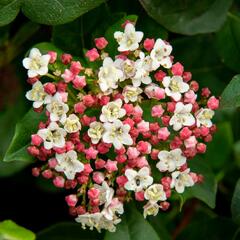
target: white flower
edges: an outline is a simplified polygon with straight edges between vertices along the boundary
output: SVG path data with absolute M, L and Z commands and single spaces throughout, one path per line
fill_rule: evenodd
M 79 173 L 83 171 L 84 169 L 84 164 L 80 162 L 77 158 L 77 153 L 73 150 L 71 150 L 67 152 L 62 154 L 56 154 L 56 158 L 58 163 L 56 167 L 55 168 L 56 171 L 60 172 L 64 172 L 65 176 L 66 174 L 67 179 L 72 180 L 75 178 L 76 173 Z
M 118 47 L 118 51 L 122 52 L 125 51 L 132 51 L 136 50 L 139 46 L 139 44 L 141 41 L 143 37 L 143 32 L 137 31 L 135 31 L 135 28 L 133 24 L 129 23 L 127 23 L 125 27 L 124 33 L 118 31 L 114 33 L 114 37 L 117 41 L 120 46 Z
M 88 130 L 88 136 L 90 137 L 93 144 L 97 144 L 102 137 L 103 131 L 104 131 L 103 124 L 99 122 L 95 122 L 97 121 L 90 123 L 90 128 Z
M 64 129 L 69 133 L 73 133 L 79 131 L 81 128 L 81 124 L 78 117 L 74 114 L 70 114 L 66 120 L 64 124 Z
M 149 186 L 153 183 L 153 179 L 150 175 L 149 176 L 150 172 L 148 167 L 142 167 L 138 172 L 132 169 L 127 169 L 125 172 L 125 176 L 127 177 L 128 181 L 129 182 L 126 182 L 124 186 L 126 190 L 133 191 L 137 192 L 147 188 Z
M 182 77 L 178 76 L 168 77 L 169 76 L 165 77 L 164 78 L 162 82 L 164 87 L 165 87 L 165 91 L 166 95 L 172 97 L 175 101 L 179 101 L 181 98 L 181 93 L 184 93 L 188 91 L 189 89 L 189 85 L 183 81 Z
M 115 63 L 114 61 L 116 67 L 120 69 L 123 73 L 123 77 L 119 80 L 121 81 L 124 81 L 126 79 L 131 78 L 135 75 L 136 71 L 135 62 L 129 59 L 124 60 L 119 58 L 115 60 Z
M 113 188 L 109 187 L 108 183 L 105 181 L 101 184 L 103 185 L 94 184 L 94 188 L 98 189 L 100 192 L 99 196 L 100 204 L 100 205 L 105 204 L 105 206 L 111 205 L 109 204 L 111 203 L 114 193 L 114 192 Z
M 176 171 L 172 173 L 172 177 L 171 188 L 175 188 L 175 190 L 179 193 L 183 193 L 185 189 L 185 187 L 190 187 L 194 185 L 194 182 L 191 176 L 189 174 L 190 170 L 189 168 L 182 172 L 178 171 Z
M 56 147 L 61 148 L 65 146 L 65 140 L 66 132 L 64 129 L 60 128 L 56 122 L 51 122 L 47 128 L 42 129 L 38 130 L 37 135 L 38 135 L 43 139 L 44 143 L 44 148 L 49 149 L 53 149 L 51 148 Z
M 112 89 L 116 89 L 118 87 L 117 83 L 123 76 L 123 72 L 115 66 L 115 64 L 111 58 L 110 57 L 106 57 L 103 62 L 103 66 L 99 68 L 101 69 L 100 70 L 98 74 L 99 82 L 100 89 L 104 92 L 111 91 Z
M 113 144 L 116 149 L 120 149 L 124 143 L 124 145 L 132 145 L 133 143 L 133 141 L 130 135 L 129 136 L 130 126 L 127 124 L 123 124 L 120 120 L 116 120 L 112 123 L 107 123 L 109 122 L 104 123 L 104 127 L 105 131 L 102 136 L 103 142 L 108 143 L 113 143 Z
M 106 207 L 102 210 L 102 213 L 106 219 L 110 220 L 114 220 L 113 219 L 116 213 L 121 214 L 123 214 L 124 210 L 123 208 L 123 204 L 117 199 L 119 198 L 113 198 L 111 202 L 108 206 L 104 206 Z
M 151 71 L 151 62 L 148 61 L 145 57 L 144 53 L 141 52 L 140 55 L 140 59 L 137 60 L 135 64 L 137 70 L 135 75 L 132 79 L 133 86 L 136 87 L 138 87 L 142 84 L 140 83 L 146 84 L 150 84 L 152 81 L 151 77 L 149 75 L 149 71 Z M 150 59 L 149 57 L 148 59 Z
M 107 105 L 103 106 L 102 109 L 102 114 L 100 116 L 100 120 L 103 122 L 112 122 L 118 119 L 118 118 L 122 118 L 126 113 L 126 110 L 122 108 L 122 101 L 121 99 L 117 99 L 117 100 L 107 103 Z
M 153 67 L 155 71 L 160 65 L 161 65 L 166 68 L 170 68 L 172 65 L 171 59 L 170 59 L 169 55 L 171 54 L 172 50 L 172 46 L 168 44 L 167 44 L 161 39 L 157 39 L 151 52 L 150 55 L 153 61 Z
M 50 114 L 50 120 L 53 121 L 61 121 L 59 122 L 64 123 L 66 120 L 66 113 L 68 112 L 69 108 L 67 104 L 63 103 L 61 95 L 58 93 L 56 93 L 51 99 L 51 101 L 46 107 Z
M 184 105 L 182 102 L 178 102 L 175 107 L 174 115 L 171 118 L 169 124 L 172 125 L 174 130 L 176 131 L 180 130 L 183 126 L 191 126 L 195 123 L 195 119 L 191 113 L 192 108 L 192 104 L 188 104 Z
M 50 59 L 50 55 L 46 54 L 47 55 L 42 55 L 39 50 L 40 49 L 34 48 L 30 51 L 29 57 L 23 59 L 23 65 L 27 70 L 28 68 L 28 77 L 32 78 L 37 76 L 40 75 L 44 75 L 48 73 L 48 66 Z
M 159 205 L 157 203 L 153 203 L 149 201 L 143 208 L 144 208 L 144 212 L 143 213 L 145 219 L 148 215 L 150 215 L 156 216 L 158 214 L 159 210 Z
M 138 100 L 138 96 L 143 92 L 141 88 L 128 85 L 124 87 L 123 92 L 124 100 L 127 104 L 130 100 L 130 102 L 136 102 Z
M 85 230 L 87 225 L 92 231 L 94 227 L 98 229 L 99 230 L 102 228 L 99 228 L 100 223 L 103 215 L 101 214 L 103 213 L 98 212 L 96 213 L 87 213 L 80 215 L 79 214 L 77 218 L 75 218 L 75 221 L 82 224 L 82 228 Z
M 154 184 L 152 185 L 146 189 L 145 193 L 144 194 L 145 199 L 149 200 L 151 203 L 155 203 L 159 201 L 165 201 L 167 199 L 166 196 L 166 195 L 164 191 L 163 186 L 162 184 Z
M 158 158 L 161 160 L 157 163 L 156 167 L 162 172 L 168 171 L 171 172 L 175 170 L 176 168 L 180 167 L 186 163 L 186 157 L 182 155 L 182 150 L 179 148 L 169 151 L 160 151 L 158 155 Z
M 199 126 L 202 125 L 209 128 L 213 125 L 212 124 L 211 120 L 214 115 L 214 111 L 210 109 L 206 108 L 202 108 L 196 113 L 197 127 L 201 127 Z
M 34 83 L 31 90 L 26 93 L 26 98 L 31 101 L 33 101 L 33 106 L 34 108 L 38 108 L 45 104 L 49 103 L 51 98 L 49 95 L 47 95 L 41 82 L 39 81 L 38 81 Z

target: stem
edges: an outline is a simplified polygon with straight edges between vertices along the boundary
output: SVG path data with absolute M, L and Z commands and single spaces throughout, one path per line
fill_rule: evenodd
M 55 76 L 49 73 L 47 73 L 46 76 L 52 79 L 57 80 L 59 79 Z

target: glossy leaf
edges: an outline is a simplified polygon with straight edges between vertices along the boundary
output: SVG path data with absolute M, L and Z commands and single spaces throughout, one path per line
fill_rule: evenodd
M 29 146 L 31 139 L 31 134 L 35 133 L 37 130 L 39 122 L 45 120 L 46 118 L 45 114 L 43 113 L 40 114 L 35 112 L 31 109 L 24 117 L 16 126 L 16 128 L 14 136 L 8 149 L 3 160 L 4 161 L 8 162 L 15 161 L 32 161 L 33 159 L 27 152 L 27 147 Z
M 38 23 L 52 25 L 56 25 L 66 23 L 72 21 L 85 13 L 98 6 L 105 1 L 103 0 L 55 0 L 51 1 L 47 0 L 5 0 L 0 3 L 0 27 L 7 24 L 14 20 L 20 10 L 21 9 L 24 14 L 31 20 Z
M 32 240 L 36 239 L 35 236 L 35 234 L 29 230 L 26 229 L 18 225 L 12 221 L 10 220 L 6 220 L 0 223 L 0 239 L 7 240 Z
M 198 158 L 196 156 L 193 160 L 189 160 L 189 166 L 192 172 L 195 172 L 204 176 L 204 180 L 203 183 L 197 184 L 196 183 L 193 187 L 187 188 L 186 189 L 186 190 L 182 196 L 184 201 L 187 199 L 192 198 L 196 198 L 202 201 L 212 208 L 215 208 L 216 197 L 217 187 L 217 183 L 215 179 L 215 177 L 208 165 L 202 158 Z
M 224 25 L 221 29 L 216 35 L 216 48 L 223 62 L 230 68 L 237 72 L 239 72 L 240 66 L 240 17 L 231 13 L 228 13 L 228 18 Z M 227 45 L 226 43 L 227 40 Z
M 221 99 L 220 106 L 222 109 L 229 108 L 239 107 L 240 105 L 240 75 L 236 75 L 230 82 L 224 90 L 221 96 Z
M 131 205 L 126 207 L 127 212 L 125 214 L 122 219 L 121 223 L 117 225 L 117 229 L 115 233 L 106 232 L 106 234 L 104 240 L 123 240 L 121 239 L 128 240 L 144 240 L 148 239 L 155 240 L 160 240 L 159 236 L 157 234 L 151 225 L 144 219 L 142 214 L 138 212 L 134 206 L 132 205 Z
M 231 206 L 231 210 L 233 219 L 236 223 L 240 224 L 240 179 L 239 179 L 235 187 L 235 188 L 232 200 Z
M 231 5 L 233 0 L 188 0 L 184 1 L 180 0 L 161 1 L 157 0 L 139 0 L 149 15 L 166 28 L 170 31 L 183 34 L 190 35 L 202 33 L 206 33 L 213 32 L 217 31 L 225 21 L 227 12 Z
M 85 240 L 91 240 L 102 239 L 101 234 L 95 231 L 86 230 L 82 229 L 80 224 L 76 223 L 68 222 L 62 222 L 64 223 L 59 223 L 48 228 L 42 231 L 37 234 L 37 240 L 80 240 L 78 239 Z

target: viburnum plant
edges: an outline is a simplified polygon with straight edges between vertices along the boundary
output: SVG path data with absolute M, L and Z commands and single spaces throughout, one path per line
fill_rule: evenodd
M 68 193 L 65 199 L 75 220 L 85 227 L 115 231 L 124 211 L 124 203 L 131 201 L 137 201 L 142 202 L 144 217 L 157 214 L 160 210 L 165 211 L 171 206 L 169 200 L 172 193 L 182 194 L 187 188 L 204 181 L 204 176 L 194 172 L 189 168 L 188 163 L 197 154 L 203 154 L 206 150 L 206 143 L 212 140 L 212 134 L 216 131 L 216 127 L 211 121 L 214 114 L 214 110 L 218 108 L 219 100 L 213 96 L 208 88 L 199 89 L 198 83 L 192 79 L 191 73 L 185 71 L 181 62 L 174 63 L 171 44 L 159 38 L 155 39 L 143 38 L 143 32 L 136 31 L 134 23 L 127 21 L 122 26 L 122 30 L 114 32 L 114 37 L 118 44 L 118 49 L 119 54 L 111 58 L 107 51 L 108 40 L 103 37 L 95 39 L 96 48 L 86 51 L 86 59 L 80 61 L 65 53 L 60 56 L 53 50 L 44 55 L 36 48 L 31 49 L 29 56 L 23 60 L 23 65 L 28 71 L 28 82 L 32 85 L 32 89 L 26 93 L 27 99 L 33 102 L 33 107 L 36 112 L 45 112 L 48 119 L 44 122 L 39 122 L 39 130 L 31 136 L 31 144 L 28 148 L 28 152 L 37 159 L 36 166 L 31 170 L 34 176 L 41 175 L 45 178 L 50 179 L 56 187 L 66 189 Z

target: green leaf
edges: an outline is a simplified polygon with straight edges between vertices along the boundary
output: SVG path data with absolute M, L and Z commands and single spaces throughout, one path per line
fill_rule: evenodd
M 30 19 L 34 22 L 50 25 L 57 25 L 66 23 L 72 21 L 87 12 L 102 4 L 106 0 L 55 0 L 51 1 L 47 0 L 5 0 L 0 3 L 0 27 L 7 24 L 14 20 L 18 13 L 21 7 L 22 12 Z
M 232 217 L 235 222 L 239 224 L 240 224 L 240 179 L 239 179 L 235 187 L 235 188 L 232 200 L 231 207 Z
M 14 20 L 18 14 L 20 9 L 19 10 L 20 5 L 20 1 L 16 0 L 2 0 L 0 3 L 0 27 L 8 24 Z
M 192 71 L 193 79 L 199 82 L 200 87 L 209 87 L 213 94 L 220 95 L 223 90 L 228 79 L 232 77 L 232 74 L 220 60 L 219 56 L 216 51 L 214 46 L 215 46 L 214 38 L 210 35 L 204 35 L 200 36 L 182 37 L 172 41 L 173 48 L 174 60 L 183 63 L 185 71 Z
M 219 217 L 215 217 L 217 218 L 209 219 L 201 219 L 198 221 L 194 223 L 190 223 L 183 231 L 177 239 L 178 240 L 200 240 L 204 239 L 215 240 L 234 240 L 234 236 L 236 232 L 237 228 L 237 227 L 230 219 Z
M 86 240 L 93 240 L 102 239 L 101 234 L 95 231 L 86 230 L 82 229 L 80 224 L 76 223 L 64 222 L 63 223 L 59 223 L 48 228 L 42 231 L 37 234 L 37 240 Z
M 148 239 L 155 240 L 160 240 L 160 239 L 155 231 L 149 223 L 144 219 L 142 213 L 141 215 L 133 205 L 128 205 L 130 206 L 126 206 L 127 211 L 125 213 L 122 218 L 122 222 L 121 223 L 117 225 L 117 229 L 115 233 L 106 232 L 104 239 L 105 240 L 144 240 Z
M 234 151 L 234 155 L 236 163 L 238 166 L 239 168 L 240 166 L 240 140 L 236 142 L 235 142 L 233 147 Z
M 215 208 L 216 197 L 217 187 L 217 183 L 215 179 L 215 177 L 208 165 L 203 159 L 197 157 L 193 158 L 195 159 L 189 160 L 189 166 L 191 170 L 191 171 L 196 173 L 201 174 L 205 177 L 203 183 L 197 184 L 196 184 L 192 187 L 186 188 L 186 190 L 182 196 L 184 201 L 190 198 L 196 198 L 204 202 L 211 208 Z
M 64 54 L 63 50 L 62 50 L 54 45 L 53 43 L 49 42 L 43 42 L 39 43 L 33 46 L 37 48 L 41 51 L 41 53 L 45 54 L 49 51 L 53 51 L 57 52 L 58 56 L 62 54 L 63 52 Z
M 40 113 L 37 113 L 32 110 L 30 110 L 24 117 L 16 126 L 16 128 L 14 136 L 8 149 L 3 160 L 3 161 L 7 162 L 16 161 L 25 161 L 30 162 L 34 159 L 27 152 L 27 147 L 29 146 L 31 138 L 31 134 L 35 133 L 37 131 L 39 122 L 45 120 L 46 118 L 44 112 Z
M 218 30 L 225 21 L 227 12 L 231 5 L 234 0 L 184 0 L 186 1 L 178 0 L 161 1 L 157 0 L 139 0 L 149 15 L 166 28 L 170 31 L 187 35 L 192 35 L 201 33 L 205 33 L 214 32 Z
M 215 44 L 217 51 L 220 56 L 222 60 L 226 65 L 227 66 L 237 72 L 239 72 L 240 66 L 240 17 L 229 12 L 228 17 L 228 18 L 224 25 L 218 33 L 217 31 L 216 38 L 216 44 Z M 227 43 L 226 45 L 226 41 L 227 39 Z
M 119 31 L 123 31 L 123 29 L 121 25 L 126 21 L 128 20 L 132 22 L 136 22 L 138 18 L 138 16 L 134 15 L 130 15 L 126 16 L 121 19 L 108 28 L 105 34 L 105 38 L 107 39 L 109 43 L 106 48 L 106 52 L 107 52 L 113 57 L 118 54 L 118 49 L 117 51 L 118 45 L 118 44 L 114 37 L 114 32 Z
M 240 75 L 237 75 L 233 77 L 233 78 L 224 90 L 221 96 L 221 98 L 220 105 L 221 109 L 229 108 L 233 108 L 238 107 L 240 106 Z
M 18 225 L 12 221 L 10 220 L 6 220 L 0 223 L 0 239 L 5 240 L 34 240 L 35 238 L 35 234 L 29 230 L 26 229 Z
M 233 135 L 232 128 L 230 122 L 221 122 L 217 124 L 217 130 L 213 137 L 213 141 L 208 144 L 206 153 L 203 157 L 206 161 L 206 163 L 214 169 L 220 171 L 224 169 L 228 163 L 231 152 L 232 153 L 234 138 L 233 140 Z M 221 151 L 218 150 L 221 149 Z

